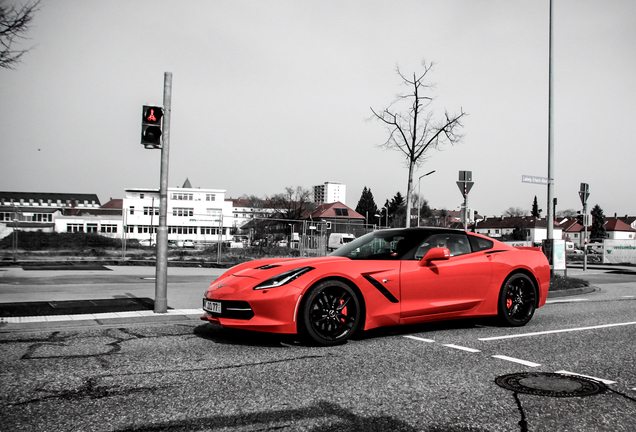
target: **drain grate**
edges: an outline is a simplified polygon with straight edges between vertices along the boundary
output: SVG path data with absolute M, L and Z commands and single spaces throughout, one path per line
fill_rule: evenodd
M 571 375 L 567 375 L 555 373 L 527 373 L 518 373 L 501 376 L 495 379 L 496 384 L 503 388 L 520 393 L 542 396 L 559 397 L 578 397 L 589 396 L 605 392 L 607 388 L 603 383 L 583 377 Z

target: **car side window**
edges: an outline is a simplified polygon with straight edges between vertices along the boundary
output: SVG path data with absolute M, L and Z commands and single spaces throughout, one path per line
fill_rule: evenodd
M 469 236 L 471 246 L 474 251 L 480 251 L 485 250 L 492 249 L 494 245 L 494 243 L 490 240 L 475 236 Z
M 380 260 L 388 260 L 399 259 L 407 252 L 413 249 L 413 243 L 404 237 L 398 236 L 394 236 L 389 238 L 378 238 L 362 246 L 351 251 L 347 256 L 353 259 Z
M 419 245 L 413 258 L 420 261 L 429 250 L 436 247 L 448 248 L 450 252 L 451 256 L 456 256 L 471 253 L 471 249 L 469 241 L 466 235 L 453 233 L 445 233 L 441 234 L 435 234 L 429 237 Z

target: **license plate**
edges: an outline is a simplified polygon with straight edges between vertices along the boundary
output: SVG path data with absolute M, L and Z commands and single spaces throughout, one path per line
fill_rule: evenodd
M 221 309 L 221 302 L 212 301 L 208 300 L 204 300 L 204 310 L 208 312 L 220 314 L 222 310 Z

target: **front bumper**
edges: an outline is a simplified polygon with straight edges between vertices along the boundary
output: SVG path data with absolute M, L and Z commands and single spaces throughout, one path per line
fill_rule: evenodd
M 206 295 L 203 300 L 205 314 L 200 319 L 230 328 L 237 328 L 256 331 L 291 334 L 297 333 L 297 325 L 296 321 L 302 290 L 292 285 L 265 290 L 258 290 L 246 289 L 238 291 L 232 287 L 225 287 L 210 291 Z M 210 307 L 206 307 L 206 301 L 220 303 L 221 311 L 212 311 Z

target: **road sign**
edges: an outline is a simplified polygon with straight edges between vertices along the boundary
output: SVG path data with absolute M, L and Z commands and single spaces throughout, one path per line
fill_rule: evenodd
M 469 193 L 471 189 L 474 184 L 474 182 L 470 181 L 458 181 L 456 182 L 460 191 L 464 197 Z
M 580 185 L 580 189 L 579 194 L 582 204 L 582 205 L 586 206 L 587 200 L 590 194 L 589 191 L 589 184 L 585 183 L 581 183 Z
M 472 181 L 472 171 L 459 171 L 459 181 L 466 182 Z

